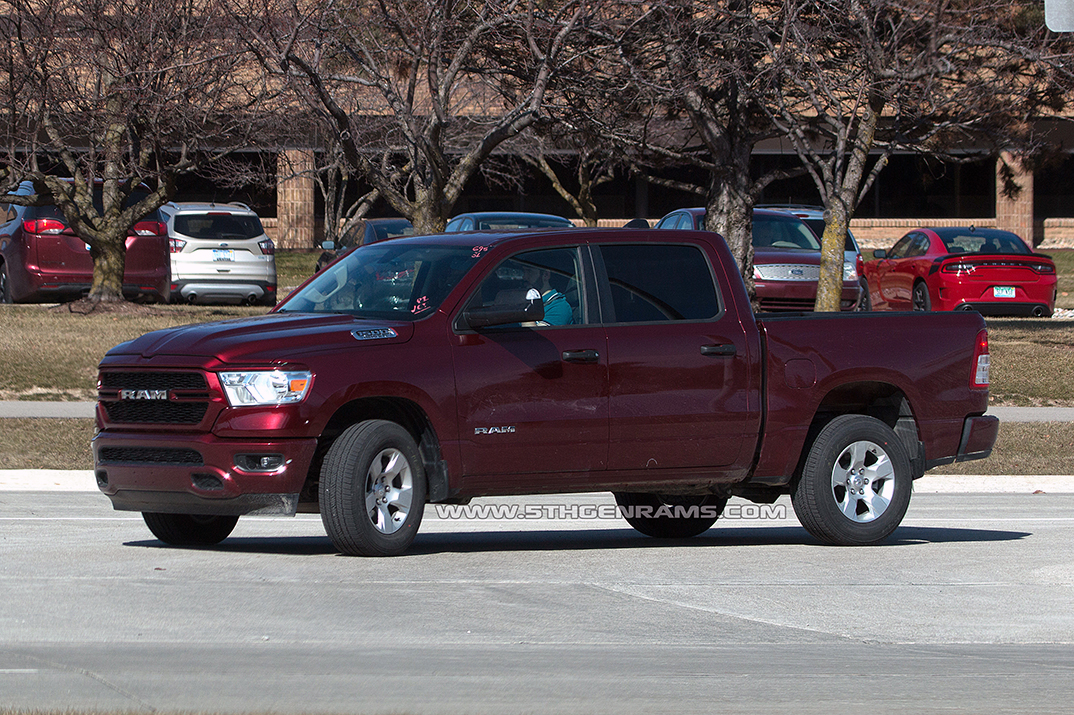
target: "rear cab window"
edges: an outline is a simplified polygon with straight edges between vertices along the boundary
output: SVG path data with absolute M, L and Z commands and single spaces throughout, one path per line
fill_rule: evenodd
M 629 244 L 599 246 L 611 303 L 603 318 L 605 323 L 631 323 L 711 320 L 720 316 L 721 307 L 712 271 L 706 256 L 699 247 L 692 245 Z

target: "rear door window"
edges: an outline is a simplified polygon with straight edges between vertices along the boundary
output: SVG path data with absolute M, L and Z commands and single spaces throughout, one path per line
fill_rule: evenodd
M 604 315 L 605 322 L 626 323 L 707 320 L 714 318 L 721 312 L 711 268 L 699 247 L 687 245 L 639 244 L 601 246 L 600 251 L 607 277 L 611 303 L 611 315 Z

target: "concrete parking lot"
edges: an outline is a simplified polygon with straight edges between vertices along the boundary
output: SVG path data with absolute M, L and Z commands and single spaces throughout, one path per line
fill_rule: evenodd
M 452 518 L 431 508 L 410 555 L 392 559 L 345 558 L 335 553 L 317 517 L 242 519 L 232 538 L 208 551 L 165 548 L 151 536 L 138 515 L 112 511 L 106 499 L 90 491 L 0 491 L 0 593 L 0 706 L 25 709 L 311 713 L 844 712 L 1055 712 L 1071 708 L 1074 676 L 1074 493 L 949 493 L 918 490 L 903 526 L 885 544 L 861 549 L 820 546 L 798 525 L 788 502 L 764 512 L 741 508 L 698 539 L 665 543 L 637 535 L 622 521 L 600 517 L 609 495 L 522 497 L 483 503 L 534 507 L 540 518 L 510 518 L 525 511 L 499 511 L 500 518 Z

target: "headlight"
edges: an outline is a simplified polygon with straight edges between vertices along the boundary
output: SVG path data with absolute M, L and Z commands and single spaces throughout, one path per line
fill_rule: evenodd
M 220 372 L 219 378 L 230 406 L 279 405 L 297 403 L 304 399 L 312 382 L 312 373 L 308 371 L 275 371 L 264 371 Z

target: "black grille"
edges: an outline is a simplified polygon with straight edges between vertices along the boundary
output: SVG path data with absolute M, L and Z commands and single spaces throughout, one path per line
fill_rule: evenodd
M 201 422 L 207 413 L 209 402 L 208 385 L 204 374 L 194 371 L 103 371 L 101 375 L 101 403 L 107 413 L 110 422 L 134 424 L 145 423 L 195 425 Z M 170 399 L 120 399 L 125 391 L 167 391 Z
M 204 417 L 208 407 L 207 402 L 189 402 L 126 400 L 115 402 L 102 402 L 111 422 L 120 423 L 158 423 L 181 424 L 198 424 Z
M 100 450 L 99 458 L 101 463 L 122 463 L 129 464 L 134 463 L 164 465 L 190 465 L 199 466 L 203 464 L 202 456 L 196 450 L 188 449 L 172 449 L 124 447 L 105 447 Z
M 101 372 L 102 389 L 161 390 L 195 390 L 206 391 L 208 387 L 204 375 L 198 372 L 138 372 Z

